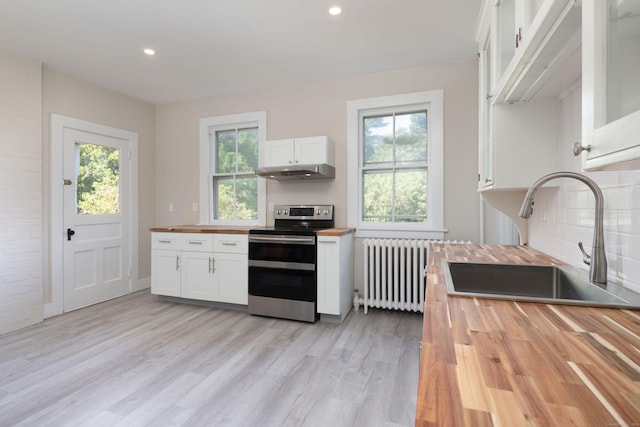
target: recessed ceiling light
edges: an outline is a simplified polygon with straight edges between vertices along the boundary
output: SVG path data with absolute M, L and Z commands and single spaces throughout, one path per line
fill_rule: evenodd
M 154 49 L 148 48 L 146 48 L 142 51 L 147 55 L 152 56 L 156 54 L 156 51 Z
M 341 8 L 337 6 L 334 6 L 329 9 L 329 14 L 334 15 L 334 16 L 338 15 L 342 13 L 342 9 Z

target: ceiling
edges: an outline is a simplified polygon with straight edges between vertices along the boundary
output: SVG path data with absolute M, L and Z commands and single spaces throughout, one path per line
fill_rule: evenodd
M 79 78 L 155 104 L 333 79 L 354 75 L 412 67 L 425 64 L 471 59 L 477 51 L 473 36 L 481 0 L 98 0 L 0 0 L 0 49 L 41 61 L 46 65 Z M 336 3 L 344 9 L 340 16 L 330 16 L 326 10 Z M 157 50 L 157 55 L 150 57 L 141 52 L 147 46 Z

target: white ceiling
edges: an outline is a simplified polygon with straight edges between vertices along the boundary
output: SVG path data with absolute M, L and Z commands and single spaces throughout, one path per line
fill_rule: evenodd
M 51 67 L 80 78 L 155 104 L 232 93 L 239 93 L 286 85 L 333 79 L 353 75 L 473 58 L 476 51 L 473 35 L 481 0 L 127 0 L 0 0 L 0 49 L 39 60 Z M 343 7 L 343 14 L 334 18 L 326 11 L 333 3 Z M 154 58 L 141 54 L 144 47 L 153 47 L 158 53 Z

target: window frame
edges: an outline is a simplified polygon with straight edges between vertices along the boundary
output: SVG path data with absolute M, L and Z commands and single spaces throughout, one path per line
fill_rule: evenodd
M 347 154 L 348 176 L 348 226 L 356 228 L 356 237 L 384 237 L 409 238 L 442 239 L 446 230 L 444 226 L 444 115 L 443 104 L 445 92 L 442 89 L 347 101 L 347 137 L 348 147 Z M 428 141 L 427 172 L 428 176 L 427 199 L 427 222 L 415 223 L 399 222 L 395 223 L 381 222 L 363 222 L 363 135 L 362 128 L 364 116 L 370 116 L 392 112 L 399 113 L 412 111 L 427 110 L 427 129 Z
M 257 220 L 222 220 L 214 219 L 213 175 L 211 167 L 216 164 L 216 158 L 217 154 L 215 148 L 211 153 L 210 135 L 218 131 L 254 127 L 258 127 L 258 165 L 262 163 L 262 158 L 267 131 L 266 126 L 266 111 L 245 113 L 200 118 L 200 173 L 199 195 L 200 203 L 200 212 L 199 216 L 201 224 L 248 226 L 265 225 L 266 221 L 266 184 L 264 179 L 257 178 L 257 196 L 258 216 Z

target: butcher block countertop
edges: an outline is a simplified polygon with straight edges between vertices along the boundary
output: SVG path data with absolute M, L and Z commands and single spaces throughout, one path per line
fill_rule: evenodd
M 236 226 L 227 226 L 205 225 L 177 225 L 175 226 L 157 227 L 153 227 L 148 230 L 152 232 L 170 232 L 193 233 L 209 233 L 232 234 L 248 234 L 250 229 L 256 227 Z
M 341 236 L 353 233 L 357 230 L 354 228 L 330 228 L 332 229 L 327 229 L 321 230 L 316 233 L 319 236 Z
M 620 309 L 569 306 L 463 297 L 447 295 L 442 260 L 458 261 L 545 264 L 563 264 L 553 258 L 524 246 L 476 245 L 439 243 L 431 246 L 429 259 L 415 426 L 640 426 L 640 311 Z
M 169 232 L 192 233 L 208 233 L 231 234 L 248 234 L 252 228 L 259 228 L 257 227 L 235 226 L 196 225 L 178 225 L 174 226 L 153 227 L 148 230 L 152 232 Z M 354 228 L 333 228 L 321 230 L 316 234 L 319 236 L 340 236 L 356 232 Z

